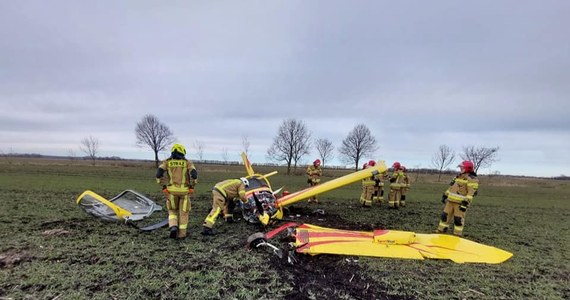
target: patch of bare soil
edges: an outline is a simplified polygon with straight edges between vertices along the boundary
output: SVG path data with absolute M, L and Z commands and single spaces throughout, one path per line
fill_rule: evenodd
M 11 268 L 20 264 L 21 263 L 25 262 L 30 261 L 35 257 L 27 251 L 23 251 L 14 249 L 8 249 L 8 250 L 2 253 L 0 253 L 0 268 Z
M 282 221 L 288 221 L 300 223 L 308 223 L 314 225 L 346 230 L 369 231 L 379 228 L 384 228 L 383 224 L 366 223 L 354 222 L 344 219 L 338 215 L 333 214 L 329 214 L 324 210 L 316 208 L 300 207 L 292 207 L 294 206 L 286 208 L 284 220 Z
M 369 277 L 358 264 L 358 257 L 334 255 L 318 255 L 314 256 L 297 253 L 287 245 L 291 240 L 283 232 L 269 242 L 284 250 L 282 259 L 275 255 L 271 257 L 272 264 L 285 282 L 289 282 L 294 288 L 285 298 L 290 299 L 337 299 L 341 298 L 356 299 L 398 299 L 386 294 L 387 287 Z M 352 223 L 336 215 L 330 215 L 323 211 L 307 208 L 298 208 L 290 207 L 285 218 L 288 221 L 294 221 L 300 224 L 305 222 L 319 226 L 351 230 L 369 231 L 380 226 L 379 224 L 370 224 Z M 288 252 L 292 255 L 296 261 L 290 264 Z
M 52 229 L 43 231 L 42 234 L 44 236 L 58 236 L 67 235 L 71 233 L 70 231 L 59 228 L 55 229 Z

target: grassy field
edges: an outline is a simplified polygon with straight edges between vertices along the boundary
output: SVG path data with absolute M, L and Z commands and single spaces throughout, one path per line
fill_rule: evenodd
M 294 265 L 282 263 L 269 252 L 245 250 L 246 237 L 260 229 L 241 221 L 234 224 L 216 223 L 217 236 L 204 238 L 198 233 L 211 205 L 210 190 L 217 181 L 243 175 L 242 166 L 197 165 L 201 177 L 192 204 L 189 239 L 179 241 L 169 240 L 165 229 L 143 234 L 125 225 L 100 221 L 84 213 L 73 201 L 87 188 L 109 198 L 126 189 L 134 189 L 163 204 L 159 188 L 154 182 L 155 165 L 129 162 L 99 162 L 93 166 L 84 162 L 33 159 L 29 160 L 3 159 L 0 163 L 0 299 L 141 299 L 172 298 L 195 299 L 520 299 L 570 299 L 570 182 L 528 178 L 482 177 L 479 195 L 468 212 L 465 230 L 466 238 L 512 252 L 514 257 L 500 265 L 462 264 L 437 260 L 409 260 L 323 255 L 311 257 L 299 254 L 299 262 Z M 409 193 L 408 207 L 398 210 L 389 210 L 384 207 L 362 208 L 357 204 L 361 185 L 354 184 L 321 196 L 322 204 L 316 206 L 302 202 L 291 207 L 291 213 L 302 214 L 317 225 L 321 217 L 311 217 L 313 208 L 324 208 L 327 218 L 337 220 L 341 228 L 386 228 L 428 233 L 436 228 L 442 205 L 438 200 L 450 177 L 437 182 L 437 177 L 423 174 L 410 174 L 415 181 Z M 294 191 L 305 187 L 305 179 L 302 175 L 288 176 L 279 174 L 271 177 L 274 188 L 285 186 L 286 190 Z M 348 172 L 325 170 L 325 181 Z M 147 223 L 166 218 L 166 212 L 156 212 Z M 261 173 L 272 171 L 268 168 L 255 168 Z

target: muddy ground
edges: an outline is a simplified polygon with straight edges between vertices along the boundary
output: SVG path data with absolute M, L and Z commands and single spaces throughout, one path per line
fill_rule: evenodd
M 359 265 L 359 257 L 353 256 L 325 255 L 318 255 L 314 256 L 297 253 L 288 245 L 292 240 L 285 230 L 274 237 L 269 242 L 283 250 L 283 255 L 281 259 L 268 247 L 256 250 L 269 252 L 271 264 L 279 273 L 283 281 L 293 283 L 294 289 L 287 295 L 285 299 L 335 299 L 342 298 L 365 299 L 399 299 L 392 296 L 388 297 L 385 291 L 386 287 L 368 277 Z M 371 231 L 376 228 L 383 228 L 382 224 L 366 224 L 350 222 L 338 216 L 319 209 L 313 209 L 306 207 L 290 207 L 286 212 L 283 222 L 309 223 L 318 226 L 350 230 Z M 293 262 L 287 257 L 293 257 Z

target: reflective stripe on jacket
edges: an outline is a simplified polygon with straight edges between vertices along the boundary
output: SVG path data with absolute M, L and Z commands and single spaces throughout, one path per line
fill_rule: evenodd
M 247 199 L 245 197 L 245 187 L 241 180 L 237 179 L 229 179 L 218 183 L 214 186 L 214 190 L 218 191 L 219 193 L 223 195 L 226 200 L 231 200 L 235 198 L 240 198 L 244 203 Z
M 451 201 L 457 202 L 461 202 L 465 200 L 471 202 L 479 186 L 479 181 L 475 173 L 463 173 L 456 176 L 453 180 L 451 186 L 445 193 Z

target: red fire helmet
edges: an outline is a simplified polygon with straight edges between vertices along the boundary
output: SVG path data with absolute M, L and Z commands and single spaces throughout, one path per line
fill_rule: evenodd
M 474 166 L 473 162 L 467 160 L 462 162 L 457 166 L 464 169 L 464 172 L 473 172 L 474 170 Z

